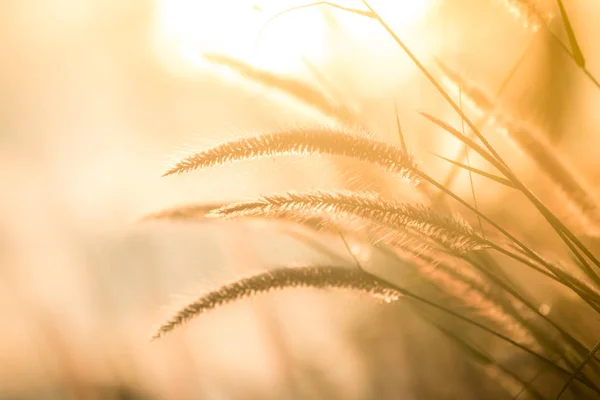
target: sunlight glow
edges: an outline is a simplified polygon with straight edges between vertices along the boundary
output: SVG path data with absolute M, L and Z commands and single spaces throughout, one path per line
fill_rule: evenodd
M 205 51 L 225 54 L 256 65 L 274 70 L 289 72 L 302 67 L 302 56 L 317 61 L 325 55 L 324 38 L 327 29 L 331 29 L 326 18 L 325 9 L 335 15 L 336 21 L 344 22 L 348 19 L 352 20 L 353 33 L 360 35 L 365 24 L 373 24 L 373 21 L 324 6 L 300 8 L 270 21 L 273 16 L 289 8 L 310 4 L 308 0 L 258 0 L 254 2 L 247 0 L 157 0 L 156 15 L 156 42 L 162 59 L 176 69 L 195 69 L 207 67 L 200 53 Z M 388 15 L 395 28 L 402 28 L 418 21 L 424 15 L 432 0 L 380 0 L 371 2 L 383 14 Z M 339 0 L 339 4 L 348 7 L 365 9 L 360 1 Z

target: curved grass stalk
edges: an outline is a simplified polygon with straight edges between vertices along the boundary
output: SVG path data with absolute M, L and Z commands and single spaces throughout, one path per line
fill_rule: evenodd
M 557 194 L 563 198 L 565 202 L 564 206 L 583 222 L 583 229 L 585 233 L 596 236 L 600 234 L 600 213 L 599 206 L 600 202 L 587 183 L 568 165 L 564 161 L 564 157 L 555 150 L 545 138 L 533 130 L 507 120 L 502 124 L 506 127 L 500 130 L 508 137 L 539 166 L 542 172 L 546 174 L 549 183 L 555 187 Z
M 516 291 L 492 274 L 490 270 L 482 267 L 471 260 L 471 257 L 461 256 L 457 259 L 453 256 L 444 258 L 441 254 L 434 254 L 430 252 L 418 252 L 409 246 L 401 246 L 392 250 L 392 256 L 407 262 L 416 269 L 420 277 L 429 281 L 451 297 L 458 300 L 472 311 L 509 334 L 520 343 L 541 352 L 543 349 L 540 344 L 544 338 L 539 338 L 537 334 L 521 316 L 513 306 L 510 296 L 514 294 L 516 299 L 525 301 Z M 527 303 L 525 305 L 543 318 L 538 309 Z M 484 256 L 486 252 L 479 252 L 475 254 Z M 463 262 L 457 264 L 458 260 Z
M 572 55 L 574 60 L 579 67 L 585 70 L 585 59 L 575 35 L 574 30 L 571 23 L 567 13 L 566 9 L 562 0 L 558 0 L 559 9 L 561 16 L 569 41 L 571 48 Z
M 266 21 L 261 28 L 257 35 L 254 45 L 255 49 L 258 47 L 258 43 L 267 27 L 274 21 L 282 16 L 286 14 L 297 10 L 321 6 L 327 6 L 344 11 L 367 17 L 373 18 L 372 14 L 366 11 L 358 9 L 342 6 L 342 5 L 327 1 L 318 1 L 310 3 L 296 6 L 285 9 L 275 14 Z
M 548 13 L 540 12 L 538 6 L 527 6 L 528 3 L 539 3 L 539 0 L 502 0 L 506 3 L 522 4 L 514 8 L 518 11 L 514 15 L 519 16 L 519 9 L 525 9 L 529 19 L 534 21 L 533 26 L 545 29 L 553 40 L 567 56 L 573 60 L 577 66 L 592 83 L 596 88 L 600 89 L 600 83 L 597 79 L 586 67 L 585 59 L 577 40 L 562 0 L 558 0 L 559 9 L 562 21 L 566 31 L 571 49 L 568 48 L 562 41 L 550 28 L 550 21 L 554 18 L 552 13 Z
M 588 381 L 578 373 L 573 374 L 548 358 L 520 344 L 514 340 L 488 327 L 461 314 L 427 299 L 415 294 L 408 290 L 394 285 L 397 289 L 403 293 L 404 297 L 412 299 L 418 302 L 443 312 L 453 317 L 490 334 L 533 356 L 538 360 L 551 367 L 558 372 L 568 375 L 573 375 L 575 380 L 577 380 L 592 390 L 593 390 L 600 395 L 600 389 Z
M 567 228 L 565 224 L 556 217 L 514 174 L 506 165 L 495 159 L 476 143 L 472 139 L 468 138 L 456 129 L 434 117 L 425 113 L 420 113 L 431 121 L 445 130 L 466 144 L 494 166 L 516 186 L 536 208 L 548 222 L 563 241 L 575 256 L 581 263 L 582 267 L 588 276 L 600 285 L 600 279 L 587 261 L 583 256 L 587 257 L 596 267 L 600 267 L 600 262 L 592 252 Z M 440 189 L 446 191 L 446 193 L 479 215 L 478 211 L 441 185 L 426 176 L 421 172 L 420 176 L 424 179 Z M 494 223 L 494 227 L 528 253 L 532 257 L 536 258 L 535 254 L 523 244 L 503 229 Z M 490 219 L 482 215 L 482 218 L 491 224 Z
M 517 123 L 505 115 L 496 113 L 494 125 L 497 131 L 510 139 L 518 148 L 529 156 L 539 167 L 542 172 L 548 177 L 548 181 L 555 187 L 557 193 L 564 198 L 566 207 L 582 224 L 585 233 L 592 235 L 600 235 L 600 213 L 598 209 L 600 202 L 586 183 L 563 161 L 563 157 L 550 144 L 542 135 Z M 448 79 L 452 84 L 461 88 L 465 98 L 472 109 L 477 111 L 482 115 L 490 115 L 493 110 L 493 104 L 488 96 L 478 85 L 467 81 L 454 71 L 438 60 L 438 65 Z
M 513 310 L 512 315 L 525 326 L 526 325 L 535 338 L 547 348 L 551 348 L 556 354 L 561 356 L 566 363 L 572 368 L 576 368 L 571 359 L 573 354 L 568 352 L 570 349 L 576 356 L 580 357 L 588 350 L 582 343 L 546 315 L 541 312 L 538 306 L 525 298 L 518 290 L 490 271 L 489 265 L 485 267 L 474 259 L 474 257 L 464 257 L 462 258 L 474 267 L 487 279 L 489 283 L 498 287 L 509 301 L 510 308 Z M 534 328 L 531 317 L 536 317 L 556 331 L 567 343 L 563 344 L 556 341 L 554 337 L 545 329 Z M 488 256 L 485 260 L 493 262 Z M 478 257 L 486 253 L 478 253 Z
M 442 191 L 468 209 L 480 217 L 512 242 L 524 256 L 523 258 L 518 254 L 505 248 L 500 245 L 488 240 L 487 244 L 493 249 L 533 269 L 554 281 L 569 288 L 577 293 L 585 301 L 596 310 L 600 313 L 600 308 L 583 292 L 570 281 L 561 279 L 551 272 L 548 272 L 553 270 L 551 265 L 548 265 L 547 261 L 542 258 L 535 252 L 487 216 L 465 201 L 453 192 L 423 172 L 420 172 L 420 177 L 425 181 Z M 570 246 L 571 249 L 579 262 L 581 262 L 580 254 Z M 548 269 L 547 271 L 539 267 L 537 263 Z M 581 264 L 583 269 L 583 261 Z M 568 244 L 571 243 L 564 241 Z
M 508 307 L 502 292 L 494 293 L 491 286 L 478 274 L 473 274 L 474 271 L 469 271 L 469 264 L 463 263 L 455 266 L 457 260 L 440 261 L 425 253 L 417 253 L 406 247 L 402 247 L 403 252 L 409 254 L 407 260 L 415 267 L 420 276 L 429 281 L 452 298 L 457 299 L 470 310 L 506 333 L 516 341 L 538 352 L 542 352 L 543 348 L 522 319 Z M 404 258 L 400 253 L 399 258 Z
M 402 295 L 398 290 L 382 281 L 356 268 L 334 267 L 296 267 L 292 268 L 280 268 L 257 274 L 223 286 L 218 290 L 207 293 L 182 309 L 160 327 L 152 339 L 158 339 L 174 329 L 182 325 L 194 317 L 226 304 L 262 293 L 266 293 L 275 290 L 306 287 L 317 288 L 335 288 L 361 292 L 382 300 L 389 302 L 399 299 Z
M 502 82 L 496 93 L 494 98 L 496 99 L 500 98 L 525 60 L 533 44 L 533 40 L 530 40 L 526 48 L 521 54 Z M 448 79 L 454 88 L 461 87 L 461 82 L 464 81 L 459 74 L 448 67 L 440 61 L 436 62 L 446 74 L 449 79 Z M 447 176 L 444 182 L 444 186 L 450 187 L 458 173 L 459 169 L 454 167 Z M 465 161 L 469 152 L 469 148 L 466 144 L 462 143 L 462 147 L 461 151 L 457 156 L 456 161 L 461 162 Z M 479 124 L 483 125 L 489 122 L 496 104 L 492 104 L 492 107 L 483 115 L 479 121 Z M 443 196 L 442 192 L 439 196 Z M 445 70 L 449 72 L 448 74 Z
M 404 203 L 384 201 L 376 195 L 369 193 L 339 192 L 329 192 L 317 191 L 305 193 L 288 193 L 284 195 L 267 196 L 255 201 L 237 203 L 220 208 L 211 212 L 207 216 L 234 218 L 241 216 L 267 216 L 274 212 L 293 210 L 308 213 L 326 213 L 356 216 L 373 222 L 377 224 L 400 230 L 407 229 L 419 233 L 423 238 L 428 239 L 447 247 L 460 254 L 487 247 L 484 239 L 477 235 L 466 221 L 454 216 L 438 213 L 425 206 Z
M 413 298 L 420 302 L 431 306 L 448 314 L 486 331 L 499 338 L 535 356 L 540 360 L 562 372 L 568 374 L 565 369 L 549 359 L 521 343 L 487 327 L 473 320 L 439 305 L 431 301 L 404 290 L 406 297 Z M 579 354 L 583 351 L 588 351 L 583 345 L 541 313 L 539 309 L 523 298 L 519 293 L 504 282 L 500 281 L 495 275 L 491 274 L 488 268 L 484 268 L 468 258 L 460 257 L 470 263 L 494 284 L 511 295 L 534 313 L 538 315 L 561 333 L 565 339 L 579 350 Z M 463 274 L 468 270 L 464 268 L 457 269 L 449 268 L 449 264 L 446 263 L 438 265 L 447 272 L 451 274 L 454 280 L 458 280 L 471 287 L 477 288 L 490 301 L 494 303 L 498 300 L 494 300 L 486 294 L 486 290 L 482 289 L 482 285 L 486 285 L 480 279 L 468 277 Z M 534 338 L 531 342 L 535 346 L 539 348 L 536 340 L 547 345 L 551 339 L 534 329 L 512 307 L 508 307 L 506 313 L 512 318 L 514 318 L 515 323 L 530 331 Z M 409 259 L 420 258 L 434 262 L 434 261 L 421 253 L 417 254 L 409 248 L 404 248 L 403 251 L 410 255 Z M 600 394 L 600 389 L 582 375 L 579 379 L 583 383 Z M 566 358 L 565 361 L 572 369 L 576 368 Z M 395 258 L 401 255 L 394 253 Z M 475 253 L 478 255 L 486 253 Z
M 541 265 L 542 265 L 560 280 L 568 282 L 573 286 L 573 289 L 577 291 L 588 303 L 592 307 L 597 311 L 600 312 L 600 290 L 591 285 L 590 283 L 568 271 L 564 268 L 560 262 L 550 260 L 544 257 L 540 254 L 536 252 L 536 258 L 542 261 L 536 261 Z M 510 247 L 521 253 L 523 251 L 509 244 Z
M 163 176 L 185 173 L 200 168 L 206 168 L 221 164 L 225 164 L 269 156 L 301 155 L 322 154 L 348 157 L 375 164 L 391 172 L 397 173 L 408 179 L 417 182 L 417 166 L 411 155 L 394 146 L 368 138 L 349 134 L 343 131 L 326 128 L 319 129 L 304 129 L 292 130 L 246 138 L 239 139 L 224 143 L 205 151 L 194 154 L 179 162 L 167 171 Z
M 500 169 L 507 178 L 510 179 L 547 220 L 564 242 L 587 269 L 587 273 L 594 277 L 600 281 L 592 270 L 588 263 L 583 257 L 584 255 L 594 264 L 600 268 L 600 262 L 578 238 L 541 203 L 533 193 L 527 189 L 508 167 L 507 165 L 470 119 L 466 116 L 460 107 L 452 99 L 439 83 L 381 17 L 369 4 L 366 0 L 361 1 L 368 9 L 379 23 L 401 48 L 454 110 L 464 121 L 473 132 L 477 138 L 481 141 L 487 150 L 479 154 L 491 157 L 494 160 L 493 165 L 500 165 Z M 516 243 L 521 243 L 505 231 L 495 224 L 495 227 Z M 460 139 L 465 143 L 470 142 L 476 144 L 471 140 L 464 137 Z M 439 188 L 444 186 L 429 181 L 435 186 Z M 462 201 L 461 204 L 468 205 L 468 203 Z M 523 244 L 522 249 L 528 249 Z M 580 250 L 583 255 L 579 254 Z
M 598 209 L 600 202 L 589 187 L 572 168 L 563 161 L 564 157 L 540 134 L 518 123 L 505 115 L 496 112 L 493 125 L 497 131 L 510 139 L 520 150 L 528 155 L 538 166 L 565 201 L 566 208 L 570 210 L 582 223 L 585 233 L 592 235 L 600 235 L 600 213 Z M 488 95 L 477 84 L 467 81 L 454 71 L 438 61 L 438 65 L 451 83 L 461 88 L 465 99 L 471 108 L 482 115 L 491 115 L 494 107 Z

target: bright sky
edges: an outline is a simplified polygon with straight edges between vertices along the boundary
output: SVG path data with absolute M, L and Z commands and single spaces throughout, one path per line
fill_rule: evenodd
M 324 52 L 323 37 L 328 26 L 323 10 L 327 7 L 339 22 L 351 19 L 353 33 L 361 32 L 362 27 L 375 22 L 324 6 L 304 8 L 286 14 L 272 21 L 262 33 L 257 47 L 256 40 L 262 28 L 271 17 L 287 8 L 310 4 L 310 0 L 157 0 L 156 17 L 157 45 L 162 57 L 170 67 L 180 70 L 203 68 L 205 64 L 201 56 L 202 51 L 222 53 L 272 70 L 291 71 L 302 66 L 302 56 L 318 62 Z M 369 3 L 384 16 L 389 16 L 395 28 L 403 28 L 419 21 L 431 4 L 432 0 L 373 0 Z M 338 0 L 338 4 L 348 7 L 365 9 L 360 0 Z M 373 31 L 366 29 L 365 34 Z

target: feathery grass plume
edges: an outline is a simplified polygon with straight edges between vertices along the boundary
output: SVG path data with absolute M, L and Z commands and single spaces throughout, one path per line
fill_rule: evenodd
M 520 288 L 508 277 L 503 274 L 499 264 L 486 253 L 480 253 L 475 257 L 469 257 L 468 262 L 483 276 L 494 291 L 493 297 L 499 299 L 506 310 L 525 326 L 544 348 L 547 355 L 555 359 L 563 359 L 571 370 L 575 365 L 574 360 L 578 360 L 587 348 L 583 344 L 550 318 L 540 308 L 540 304 L 527 299 L 523 294 L 524 290 Z
M 458 253 L 463 253 L 487 247 L 485 240 L 477 235 L 467 222 L 455 216 L 436 212 L 425 206 L 383 200 L 376 193 L 362 193 L 338 191 L 314 191 L 316 192 L 296 193 L 290 192 L 283 195 L 266 196 L 254 201 L 250 201 L 231 204 L 210 212 L 207 216 L 231 218 L 251 215 L 262 216 L 282 210 L 297 210 L 309 213 L 326 213 L 357 216 L 381 225 L 400 230 L 408 229 L 418 233 L 425 239 L 429 239 Z
M 484 279 L 480 273 L 468 263 L 462 260 L 428 252 L 418 252 L 410 246 L 402 246 L 394 249 L 397 257 L 403 260 L 416 271 L 421 278 L 428 281 L 452 299 L 456 300 L 471 312 L 489 322 L 497 328 L 502 330 L 517 342 L 538 352 L 542 350 L 539 343 L 527 326 L 513 311 L 508 305 L 507 294 Z
M 306 60 L 304 62 L 320 84 L 323 90 L 318 89 L 307 83 L 288 77 L 258 68 L 238 60 L 222 55 L 210 53 L 203 53 L 206 60 L 233 70 L 250 81 L 270 89 L 276 90 L 316 110 L 342 127 L 364 130 L 365 128 L 358 118 L 355 112 L 336 100 L 336 94 L 331 85 L 317 69 Z M 371 166 L 359 165 L 351 159 L 340 159 L 335 162 L 334 166 L 340 173 L 349 189 L 357 191 L 359 185 L 366 186 L 366 183 L 389 195 L 389 185 L 385 176 L 378 174 L 375 168 Z M 348 175 L 352 176 L 352 180 L 346 179 Z
M 298 129 L 234 140 L 224 143 L 205 151 L 194 154 L 179 162 L 162 176 L 185 173 L 200 168 L 206 168 L 221 164 L 237 162 L 248 159 L 254 159 L 267 156 L 323 154 L 341 156 L 345 156 L 378 165 L 389 171 L 401 174 L 405 178 L 415 182 L 419 182 L 417 166 L 411 154 L 405 152 L 401 149 L 375 140 L 350 134 L 343 131 L 326 128 L 318 129 Z
M 224 207 L 228 203 L 217 203 L 213 204 L 201 203 L 199 204 L 190 204 L 166 209 L 149 214 L 141 218 L 141 221 L 166 220 L 199 221 L 206 220 L 206 215 L 214 210 Z M 326 216 L 320 216 L 298 212 L 288 211 L 282 211 L 277 214 L 271 214 L 262 218 L 266 218 L 286 222 L 292 222 L 300 224 L 314 230 L 336 232 L 343 230 L 342 226 Z
M 297 210 L 274 210 L 267 215 L 259 216 L 244 216 L 250 219 L 257 219 L 273 221 L 284 223 L 292 223 L 316 232 L 331 235 L 348 237 L 364 246 L 384 244 L 395 246 L 400 242 L 404 244 L 409 243 L 415 249 L 428 249 L 434 251 L 423 239 L 415 235 L 408 237 L 406 233 L 373 224 L 359 218 L 351 218 L 347 216 L 340 218 L 324 213 L 320 214 L 313 212 L 308 213 Z M 176 207 L 155 212 L 142 217 L 139 221 L 154 221 L 158 220 L 198 222 L 207 220 L 206 215 L 211 211 L 221 208 L 224 204 L 193 204 Z
M 554 192 L 563 200 L 559 207 L 569 213 L 565 217 L 572 217 L 580 226 L 582 231 L 591 236 L 600 236 L 600 201 L 588 183 L 569 165 L 565 161 L 565 157 L 556 150 L 543 135 L 524 125 L 509 119 L 502 119 L 498 125 L 497 130 L 511 139 L 514 144 L 534 161 L 546 175 L 548 184 L 554 187 Z
M 346 189 L 357 191 L 369 188 L 377 191 L 387 197 L 393 197 L 393 192 L 392 187 L 394 183 L 389 181 L 390 177 L 381 174 L 375 166 L 357 162 L 353 159 L 343 159 L 341 158 L 332 163 L 339 175 Z M 306 59 L 302 58 L 305 64 L 324 92 L 334 102 L 332 106 L 340 107 L 347 101 L 347 97 L 337 89 L 333 83 L 328 80 L 320 70 Z M 359 130 L 366 131 L 366 128 L 359 122 L 359 118 L 355 111 L 350 119 L 338 120 L 342 127 L 347 127 L 353 130 Z M 427 187 L 421 185 L 417 188 L 422 191 Z M 405 146 L 401 146 L 403 151 L 408 152 Z
M 140 218 L 140 221 L 169 220 L 184 220 L 188 221 L 197 220 L 204 220 L 205 215 L 212 210 L 223 206 L 223 203 L 202 203 L 198 204 L 190 204 L 182 205 L 165 209 L 147 214 Z
M 489 355 L 472 344 L 467 342 L 466 340 L 437 322 L 431 317 L 424 317 L 429 323 L 435 327 L 453 342 L 463 349 L 478 362 L 482 365 L 487 375 L 496 381 L 516 399 L 523 392 L 530 394 L 535 399 L 545 399 L 542 395 L 533 388 L 528 385 L 523 379 L 509 369 L 505 367 L 500 363 L 496 361 Z
M 517 342 L 540 353 L 566 361 L 567 368 L 574 368 L 575 361 L 581 358 L 582 344 L 540 313 L 539 307 L 523 298 L 510 282 L 498 278 L 489 264 L 484 267 L 473 260 L 465 258 L 459 259 L 438 253 L 416 252 L 410 247 L 396 248 L 396 256 L 413 266 L 423 279 L 430 281 L 453 299 L 463 304 L 467 309 L 498 327 Z M 480 253 L 481 257 L 486 253 Z
M 312 86 L 308 84 L 292 78 L 279 75 L 253 66 L 225 55 L 210 53 L 203 53 L 203 57 L 209 62 L 226 67 L 234 71 L 249 80 L 256 83 L 269 88 L 278 90 L 305 104 L 310 106 L 326 116 L 338 122 L 345 124 L 353 125 L 357 122 L 352 111 L 340 105 L 336 104 L 326 95 Z
M 556 260 L 552 260 L 547 257 L 545 257 L 538 252 L 531 250 L 534 253 L 538 260 L 542 260 L 543 264 L 534 259 L 533 261 L 546 268 L 560 280 L 568 282 L 578 293 L 583 294 L 582 298 L 590 302 L 600 305 L 600 290 L 591 284 L 588 277 L 577 273 L 583 269 L 565 267 L 564 263 Z M 507 245 L 518 252 L 520 252 L 522 250 L 512 244 Z
M 569 165 L 565 162 L 565 158 L 542 134 L 520 122 L 502 113 L 496 112 L 488 122 L 494 128 L 496 132 L 510 139 L 513 144 L 535 162 L 547 179 L 547 183 L 552 186 L 556 194 L 561 198 L 560 211 L 566 214 L 564 218 L 572 218 L 584 233 L 591 236 L 600 236 L 600 200 L 587 182 Z M 437 63 L 446 78 L 444 81 L 452 88 L 462 88 L 463 99 L 470 109 L 480 115 L 491 115 L 494 107 L 489 97 L 481 87 L 474 83 L 466 81 L 462 76 L 440 62 Z
M 550 0 L 500 0 L 508 11 L 513 15 L 515 19 L 521 22 L 524 28 L 530 29 L 534 32 L 540 31 L 541 27 L 549 23 L 554 18 L 554 14 L 549 10 Z
M 226 304 L 246 298 L 276 290 L 307 287 L 323 289 L 330 288 L 336 288 L 365 293 L 379 299 L 389 302 L 397 300 L 401 297 L 402 293 L 390 285 L 357 268 L 309 266 L 311 267 L 298 267 L 280 268 L 257 274 L 223 286 L 217 290 L 209 292 L 182 309 L 160 327 L 153 337 L 153 340 L 159 338 L 196 316 Z
M 462 104 L 472 111 L 476 113 L 476 118 L 483 118 L 489 110 L 493 109 L 494 105 L 491 100 L 491 96 L 486 93 L 459 73 L 455 71 L 437 58 L 433 60 L 441 73 L 440 78 L 440 82 L 447 91 L 455 97 L 461 96 Z

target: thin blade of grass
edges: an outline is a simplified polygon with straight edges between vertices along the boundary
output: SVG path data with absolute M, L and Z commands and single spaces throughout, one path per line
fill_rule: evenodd
M 401 147 L 405 152 L 407 152 L 407 148 L 402 129 L 400 122 L 400 120 L 398 110 L 396 99 L 394 97 L 394 105 L 396 124 L 397 130 L 400 141 Z
M 463 169 L 467 170 L 506 186 L 506 187 L 514 189 L 515 187 L 513 183 L 507 179 L 498 176 L 470 166 L 445 157 L 434 153 L 431 154 L 450 163 L 455 165 L 459 169 L 457 170 Z
M 533 356 L 540 361 L 560 372 L 566 375 L 571 375 L 571 373 L 546 357 L 516 342 L 510 338 L 500 333 L 493 330 L 482 324 L 454 311 L 436 303 L 417 295 L 406 289 L 393 285 L 398 290 L 402 292 L 405 297 L 413 299 L 421 303 L 441 311 L 457 319 L 467 323 L 498 338 L 527 353 Z M 577 373 L 574 378 L 600 395 L 600 390 L 590 383 L 588 382 Z
M 526 382 L 522 381 L 520 377 L 500 364 L 491 357 L 467 342 L 467 341 L 442 325 L 436 322 L 431 318 L 425 317 L 426 320 L 448 338 L 469 354 L 480 363 L 484 365 L 488 365 L 493 367 L 510 380 L 518 383 L 521 387 L 521 391 L 516 396 L 523 392 L 530 393 L 535 399 L 542 400 L 545 398 L 540 393 L 533 388 L 529 387 Z
M 495 167 L 514 183 L 518 190 L 522 192 L 546 219 L 567 246 L 581 262 L 584 267 L 584 272 L 600 286 L 600 278 L 579 252 L 580 249 L 590 261 L 600 268 L 600 262 L 563 223 L 528 189 L 522 184 L 510 169 L 493 158 L 480 146 L 471 139 L 467 137 L 457 130 L 446 123 L 426 113 L 420 113 L 425 117 L 451 134 L 474 150 Z
M 565 7 L 562 0 L 557 0 L 560 12 L 565 29 L 567 33 L 574 61 L 575 61 L 580 68 L 585 69 L 585 59 L 577 40 L 569 17 Z
M 419 69 L 454 110 L 459 115 L 463 118 L 469 127 L 490 153 L 485 155 L 491 157 L 504 167 L 506 171 L 505 176 L 513 181 L 516 185 L 543 215 L 562 238 L 565 236 L 572 240 L 575 247 L 582 251 L 588 259 L 598 267 L 600 267 L 600 262 L 566 226 L 555 217 L 539 200 L 536 196 L 521 183 L 500 156 L 472 122 L 462 111 L 440 84 L 382 18 L 369 4 L 366 0 L 362 0 L 363 4 L 372 12 L 376 19 Z M 587 270 L 600 285 L 600 279 L 591 269 L 584 259 L 584 264 L 588 265 Z M 578 252 L 568 240 L 563 240 L 571 250 L 575 252 L 578 257 Z M 564 236 L 560 234 L 564 231 Z
M 589 353 L 585 359 L 571 375 L 561 390 L 556 397 L 555 400 L 559 400 L 560 398 L 566 391 L 575 379 L 576 377 L 582 370 L 585 366 L 594 356 L 600 349 L 600 340 L 593 348 Z
M 420 112 L 420 114 L 441 128 L 455 137 L 470 148 L 475 151 L 483 158 L 505 175 L 510 175 L 506 167 L 493 157 L 482 147 L 472 139 L 468 137 L 453 127 L 437 118 L 425 112 Z
M 472 171 L 468 170 L 470 185 L 473 202 L 475 208 L 479 211 L 474 186 L 472 175 Z M 483 238 L 485 238 L 485 234 L 480 216 L 477 214 L 478 223 L 480 228 L 480 232 Z M 460 107 L 462 111 L 462 90 L 459 86 L 459 97 Z M 464 119 L 461 119 L 461 124 L 463 136 L 465 134 L 464 130 Z M 470 166 L 470 161 L 469 156 L 467 151 L 466 159 L 469 166 Z
M 266 21 L 263 25 L 258 33 L 254 44 L 254 48 L 256 49 L 261 38 L 264 32 L 268 26 L 275 20 L 279 18 L 288 13 L 302 9 L 311 8 L 321 6 L 327 6 L 332 8 L 337 9 L 361 16 L 371 18 L 375 18 L 370 12 L 363 10 L 343 6 L 339 4 L 333 2 L 325 1 L 316 2 L 300 5 L 288 8 L 279 12 L 275 14 Z
M 310 72 L 315 78 L 318 83 L 322 88 L 327 93 L 334 99 L 338 99 L 342 97 L 340 93 L 333 87 L 333 85 L 315 65 L 309 60 L 304 56 L 302 56 L 302 61 Z
M 486 139 L 480 132 L 472 121 L 468 118 L 457 104 L 444 89 L 436 79 L 419 60 L 383 19 L 369 4 L 366 0 L 362 0 L 362 2 L 368 9 L 379 23 L 401 48 L 417 67 L 460 117 L 464 119 L 465 122 L 477 137 L 484 145 L 492 156 L 500 162 L 504 164 L 500 156 Z
M 494 98 L 495 102 L 491 104 L 490 108 L 484 115 L 479 124 L 484 125 L 489 119 L 493 113 L 494 109 L 494 103 L 498 101 L 525 60 L 533 44 L 533 40 L 529 40 L 528 44 L 502 82 Z M 444 186 L 450 187 L 456 177 L 459 170 L 458 168 L 453 168 L 447 176 L 444 182 Z M 448 68 L 445 64 L 438 62 L 438 66 L 440 66 L 443 72 L 451 76 L 455 76 L 459 82 L 460 77 L 453 71 Z M 457 158 L 457 162 L 462 162 L 466 157 L 468 153 L 468 145 L 462 144 L 461 152 L 459 154 Z

